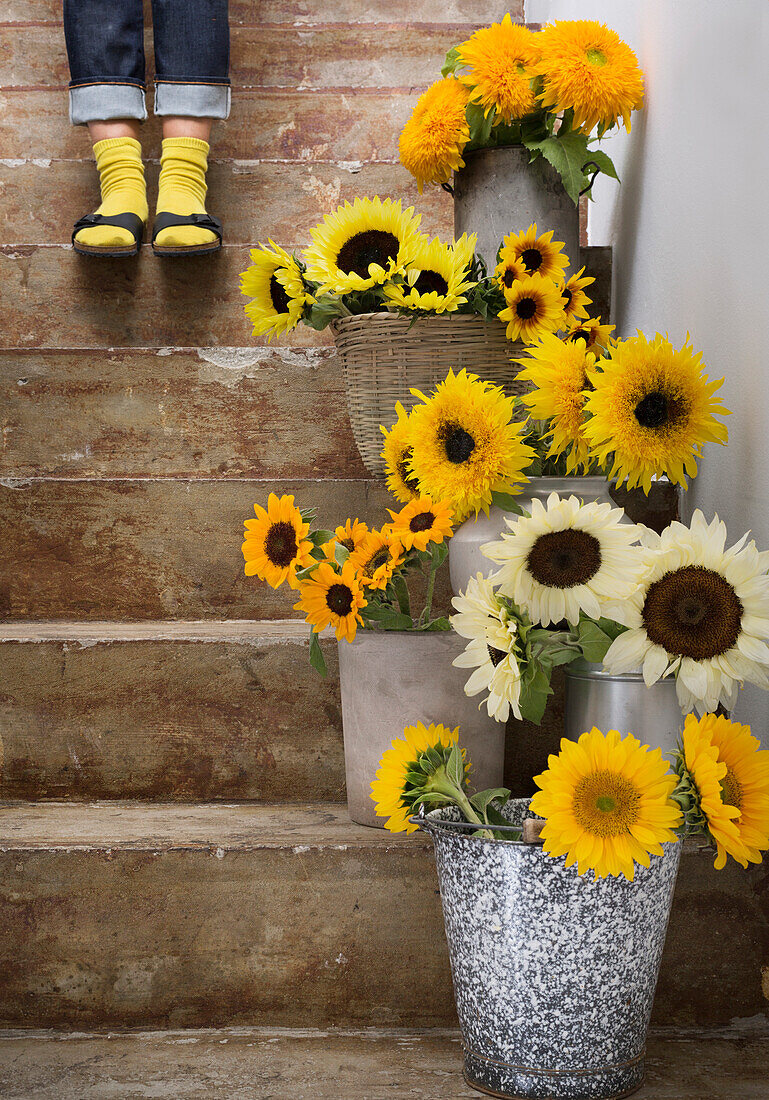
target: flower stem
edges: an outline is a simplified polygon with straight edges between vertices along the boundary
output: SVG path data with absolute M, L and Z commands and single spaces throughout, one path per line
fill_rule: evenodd
M 484 823 L 475 810 L 464 792 L 457 787 L 446 777 L 445 781 L 438 782 L 433 789 L 444 795 L 456 804 L 462 812 L 468 822 L 479 826 L 481 836 L 485 839 L 495 839 L 492 831 L 485 827 Z
M 434 558 L 432 558 L 427 584 L 426 603 L 423 615 L 425 625 L 430 621 L 430 615 L 431 615 L 435 581 L 437 569 L 434 563 Z

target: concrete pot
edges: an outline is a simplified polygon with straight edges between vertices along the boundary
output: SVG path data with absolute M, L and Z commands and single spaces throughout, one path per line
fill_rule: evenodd
M 478 234 L 477 251 L 483 256 L 490 270 L 494 268 L 497 249 L 507 234 L 526 230 L 531 223 L 536 223 L 539 232 L 554 230 L 553 240 L 564 242 L 565 252 L 570 261 L 570 271 L 575 272 L 580 268 L 579 223 L 578 208 L 568 196 L 556 171 L 542 156 L 529 164 L 529 152 L 522 145 L 506 147 L 481 149 L 465 154 L 465 167 L 454 173 L 454 231 L 457 238 L 464 232 Z
M 451 808 L 428 813 L 422 827 L 433 837 L 456 1001 L 463 1041 L 465 1081 L 474 1088 L 497 1097 L 538 1100 L 607 1100 L 634 1092 L 644 1079 L 644 1049 L 680 858 L 682 843 L 666 844 L 664 857 L 651 856 L 650 868 L 636 867 L 635 881 L 611 877 L 594 882 L 592 874 L 579 877 L 576 866 L 565 868 L 565 857 L 552 859 L 538 846 L 478 839 L 451 828 L 446 822 L 460 820 L 456 810 Z M 505 814 L 516 825 L 527 815 L 528 800 L 515 800 L 506 805 Z
M 676 749 L 683 723 L 682 713 L 677 698 L 674 677 L 659 680 L 648 688 L 640 671 L 611 676 L 602 666 L 579 660 L 565 667 L 565 737 L 576 741 L 581 734 L 596 726 L 604 732 L 614 729 L 623 734 L 630 733 L 653 748 L 661 747 L 664 755 Z
M 360 630 L 352 643 L 338 642 L 348 807 L 352 820 L 364 825 L 384 828 L 384 819 L 376 816 L 370 789 L 382 756 L 396 738 L 402 737 L 405 726 L 421 721 L 461 727 L 461 742 L 473 764 L 472 781 L 477 790 L 503 785 L 505 727 L 478 708 L 478 701 L 463 694 L 468 670 L 452 667 L 452 662 L 467 644 L 453 632 L 379 632 Z
M 480 572 L 486 577 L 498 567 L 481 553 L 481 547 L 485 544 L 499 539 L 503 531 L 508 529 L 505 521 L 506 513 L 492 505 L 487 516 L 480 512 L 477 518 L 468 519 L 458 527 L 449 543 L 449 561 L 451 586 L 456 595 L 466 589 L 468 580 Z M 609 484 L 604 477 L 546 477 L 532 478 L 516 498 L 523 510 L 530 510 L 532 499 L 540 499 L 544 504 L 553 490 L 563 496 L 575 495 L 585 502 L 595 501 L 611 503 L 616 508 L 609 492 Z

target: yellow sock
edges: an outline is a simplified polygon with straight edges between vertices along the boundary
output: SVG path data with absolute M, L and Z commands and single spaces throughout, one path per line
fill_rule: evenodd
M 207 189 L 205 176 L 207 168 L 208 143 L 200 139 L 186 137 L 164 138 L 162 145 L 157 211 L 183 215 L 206 213 L 205 200 Z M 192 225 L 165 228 L 158 233 L 155 243 L 160 247 L 193 247 L 209 244 L 218 239 L 212 231 Z
M 146 190 L 140 143 L 134 139 L 121 137 L 101 140 L 93 146 L 96 163 L 100 176 L 101 195 L 102 201 L 96 213 L 109 216 L 129 212 L 135 213 L 146 223 L 148 216 Z M 127 229 L 114 226 L 96 226 L 80 230 L 76 236 L 76 242 L 90 247 L 111 248 L 134 246 L 134 237 Z

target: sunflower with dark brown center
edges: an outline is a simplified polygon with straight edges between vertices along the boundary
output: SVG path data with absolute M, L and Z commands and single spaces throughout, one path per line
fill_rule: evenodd
M 251 251 L 251 265 L 241 276 L 241 293 L 253 299 L 245 306 L 245 312 L 253 323 L 253 334 L 259 336 L 267 333 L 269 339 L 292 329 L 301 321 L 305 307 L 313 300 L 304 281 L 301 268 L 295 259 L 270 240 L 269 247 L 261 246 Z
M 348 202 L 324 218 L 323 222 L 311 231 L 312 245 L 304 251 L 309 281 L 320 283 L 318 294 L 331 293 L 342 294 L 365 290 L 384 283 L 394 274 L 403 272 L 418 250 L 422 241 L 418 228 L 420 219 L 411 208 L 402 211 L 401 204 L 388 198 L 383 201 L 377 196 L 373 199 L 357 197 L 352 204 Z
M 428 495 L 411 501 L 399 513 L 391 512 L 392 522 L 389 526 L 392 538 L 406 551 L 413 549 L 425 551 L 430 543 L 441 543 L 453 533 L 452 510 L 447 503 L 440 501 L 433 501 Z
M 566 325 L 563 297 L 557 283 L 551 278 L 535 273 L 515 281 L 510 288 L 503 288 L 506 306 L 499 314 L 499 319 L 507 324 L 506 334 L 509 340 L 531 344 L 546 333 L 552 333 Z
M 254 503 L 254 510 L 257 518 L 245 521 L 245 540 L 241 546 L 245 561 L 245 575 L 258 577 L 276 588 L 286 581 L 294 588 L 298 587 L 296 576 L 297 569 L 304 568 L 313 561 L 311 553 L 313 544 L 309 538 L 309 524 L 304 521 L 292 495 L 285 495 L 279 498 L 274 494 L 269 494 L 267 509 Z
M 387 486 L 390 491 L 400 503 L 407 503 L 420 495 L 419 484 L 411 469 L 411 461 L 412 455 L 410 418 L 401 402 L 397 402 L 395 408 L 397 419 L 390 429 L 380 425 L 380 430 L 384 437 L 384 447 L 381 456 L 384 460 Z
M 475 235 L 469 238 L 464 234 L 459 240 L 449 245 L 443 244 L 437 237 L 431 242 L 423 241 L 405 270 L 404 278 L 387 283 L 384 288 L 385 297 L 390 304 L 404 310 L 419 310 L 435 313 L 452 312 L 467 301 L 466 291 L 477 285 L 468 278 L 476 241 Z
M 678 697 L 684 710 L 715 711 L 720 704 L 731 709 L 740 683 L 746 680 L 769 688 L 769 584 L 766 555 L 760 555 L 753 542 L 726 549 L 726 526 L 716 516 L 709 525 L 700 511 L 695 511 L 690 528 L 675 522 L 660 535 L 647 532 L 643 581 L 628 600 L 626 624 L 631 628 L 614 641 L 603 662 L 609 671 L 617 674 L 642 667 L 647 685 L 668 674 L 676 675 Z
M 483 554 L 501 567 L 491 578 L 501 593 L 527 612 L 533 621 L 544 626 L 564 620 L 577 625 L 581 612 L 592 618 L 609 617 L 622 621 L 622 602 L 637 588 L 643 566 L 638 546 L 639 528 L 625 522 L 623 511 L 595 502 L 583 505 L 576 497 L 562 498 L 552 492 L 544 506 L 539 500 L 533 500 L 531 515 L 506 520 L 510 529 L 500 540 L 482 547 Z
M 564 242 L 553 241 L 553 230 L 538 234 L 537 226 L 534 222 L 526 230 L 516 234 L 510 234 L 505 237 L 500 252 L 500 262 L 519 261 L 523 266 L 527 275 L 537 274 L 558 281 L 563 280 L 565 270 L 569 264 L 569 258 L 564 252 Z
M 329 625 L 335 628 L 337 640 L 353 641 L 358 625 L 362 625 L 361 609 L 367 605 L 362 586 L 349 558 L 339 570 L 329 562 L 321 562 L 308 579 L 300 583 L 300 598 L 293 608 L 306 614 L 306 623 L 311 624 L 314 632 L 318 633 Z
M 397 540 L 388 530 L 379 531 L 373 530 L 367 535 L 349 559 L 356 571 L 361 583 L 365 588 L 384 589 L 403 560 L 402 548 Z

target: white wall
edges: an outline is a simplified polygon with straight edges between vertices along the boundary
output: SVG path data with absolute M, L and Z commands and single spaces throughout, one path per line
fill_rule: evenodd
M 606 180 L 596 184 L 589 222 L 590 242 L 614 246 L 614 319 L 620 334 L 668 332 L 673 341 L 682 342 L 688 330 L 712 377 L 726 377 L 722 395 L 731 410 L 729 447 L 709 446 L 687 504 L 721 514 L 733 541 L 751 527 L 761 548 L 769 549 L 769 56 L 769 4 L 764 0 L 526 0 L 526 20 L 544 22 L 557 18 L 595 18 L 614 28 L 633 47 L 646 74 L 646 107 L 634 117 L 631 135 L 614 135 L 603 144 L 617 164 L 622 185 Z M 769 744 L 769 694 L 746 688 L 736 715 Z

